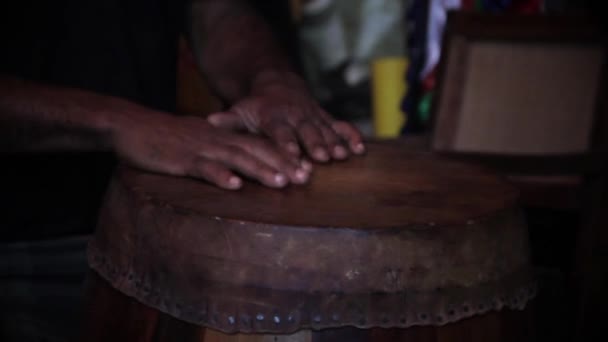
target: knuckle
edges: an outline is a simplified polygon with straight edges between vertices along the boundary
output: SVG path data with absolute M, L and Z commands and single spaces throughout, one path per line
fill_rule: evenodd
M 193 177 L 202 178 L 209 178 L 209 174 L 206 163 L 198 162 L 200 161 L 196 161 L 192 163 L 192 164 L 189 168 L 187 173 L 191 176 Z
M 251 156 L 251 155 L 244 152 L 238 152 L 233 155 L 232 159 L 232 165 L 239 168 L 240 169 L 244 170 L 248 170 L 255 169 L 259 161 Z
M 325 138 L 328 142 L 330 142 L 334 143 L 338 141 L 338 139 L 336 135 L 336 132 L 329 127 L 325 125 L 321 125 L 321 130 Z
M 230 160 L 231 159 L 241 158 L 244 153 L 244 151 L 239 147 L 230 145 L 224 147 L 223 150 L 224 159 Z
M 199 171 L 201 176 L 213 182 L 223 182 L 229 175 L 229 170 L 221 165 L 214 162 L 204 161 L 200 161 L 202 162 L 198 162 L 198 167 L 197 167 Z

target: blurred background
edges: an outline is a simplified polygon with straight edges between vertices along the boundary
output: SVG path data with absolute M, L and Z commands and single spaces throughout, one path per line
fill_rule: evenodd
M 308 82 L 312 92 L 325 108 L 336 117 L 356 123 L 367 136 L 387 138 L 429 132 L 431 111 L 438 76 L 437 72 L 441 56 L 442 40 L 449 11 L 472 12 L 490 15 L 582 15 L 595 16 L 601 21 L 604 5 L 600 1 L 562 0 L 269 0 L 251 2 L 269 22 L 295 65 Z M 190 92 L 191 88 L 199 90 L 204 88 L 204 81 L 195 79 L 198 75 L 187 74 L 194 69 L 194 62 L 189 59 L 188 52 L 184 51 L 182 62 L 191 62 L 191 69 L 182 74 L 181 89 L 182 111 L 214 110 L 217 103 L 201 97 L 199 91 Z

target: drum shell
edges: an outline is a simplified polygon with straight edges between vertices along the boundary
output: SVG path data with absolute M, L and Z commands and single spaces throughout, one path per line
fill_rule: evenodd
M 149 309 L 188 323 L 227 333 L 290 335 L 298 331 L 353 327 L 365 329 L 386 328 L 404 329 L 419 326 L 441 326 L 501 309 L 521 310 L 535 294 L 536 288 L 529 262 L 527 228 L 517 204 L 516 192 L 489 172 L 427 155 L 402 154 L 396 145 L 369 144 L 369 156 L 344 163 L 320 168 L 310 186 L 279 192 L 249 185 L 242 193 L 225 192 L 196 181 L 149 174 L 126 167 L 119 168 L 109 188 L 100 216 L 99 226 L 89 248 L 89 264 L 112 288 L 144 304 Z M 362 196 L 354 201 L 348 193 L 332 197 L 333 191 L 349 191 L 353 187 L 361 187 Z

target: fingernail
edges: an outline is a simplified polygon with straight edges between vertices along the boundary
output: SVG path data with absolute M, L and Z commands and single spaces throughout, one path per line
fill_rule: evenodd
M 208 115 L 207 120 L 208 122 L 213 125 L 220 125 L 221 123 L 221 118 L 216 115 L 213 115 L 213 114 L 209 116 Z
M 316 159 L 323 161 L 326 161 L 330 158 L 329 157 L 326 151 L 322 148 L 316 148 L 314 151 L 314 155 Z
M 365 147 L 363 143 L 357 143 L 359 144 L 355 144 L 353 147 L 354 152 L 360 154 L 365 152 Z
M 344 147 L 340 146 L 336 146 L 335 148 L 334 146 L 334 157 L 341 159 L 346 158 L 348 153 L 346 149 Z
M 309 173 L 308 172 L 304 170 L 298 169 L 295 173 L 295 177 L 298 182 L 303 183 L 307 181 L 309 177 Z
M 276 173 L 274 177 L 274 180 L 277 185 L 282 186 L 286 185 L 287 181 L 287 180 L 286 176 L 280 173 Z
M 242 186 L 242 180 L 239 178 L 235 176 L 231 176 L 229 180 L 229 186 L 234 189 L 239 188 Z
M 312 163 L 307 160 L 303 160 L 300 162 L 301 168 L 308 172 L 312 171 L 313 167 Z

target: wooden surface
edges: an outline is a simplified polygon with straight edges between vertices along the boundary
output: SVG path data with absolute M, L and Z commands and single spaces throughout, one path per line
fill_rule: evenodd
M 90 272 L 87 282 L 87 301 L 84 312 L 82 330 L 77 341 L 90 342 L 262 342 L 436 342 L 514 342 L 535 341 L 532 316 L 533 308 L 529 308 L 524 311 L 506 311 L 478 316 L 460 322 L 439 327 L 415 327 L 408 329 L 373 329 L 367 330 L 352 328 L 331 329 L 317 332 L 306 330 L 289 335 L 248 335 L 244 334 L 228 335 L 181 321 L 149 308 L 133 299 L 119 293 L 93 272 Z
M 241 191 L 228 191 L 188 179 L 148 174 L 137 174 L 134 178 L 132 170 L 125 170 L 125 177 L 133 188 L 140 194 L 202 216 L 280 226 L 329 227 L 357 229 L 378 229 L 433 224 L 440 226 L 463 224 L 470 220 L 484 217 L 513 206 L 517 195 L 515 190 L 492 173 L 473 166 L 447 161 L 427 153 L 412 153 L 404 150 L 399 143 L 370 143 L 367 155 L 363 157 L 353 157 L 349 162 L 336 162 L 330 165 L 317 165 L 310 184 L 305 186 L 292 186 L 282 192 L 249 182 Z

